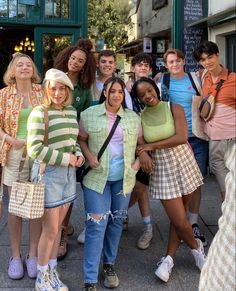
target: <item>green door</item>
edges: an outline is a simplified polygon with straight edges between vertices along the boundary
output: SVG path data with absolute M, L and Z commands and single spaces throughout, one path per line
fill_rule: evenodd
M 50 28 L 41 27 L 39 28 L 35 28 L 35 35 L 34 33 L 35 41 L 35 51 L 34 60 L 37 67 L 42 77 L 44 76 L 46 70 L 53 66 L 53 61 L 55 57 L 61 50 L 70 45 L 76 43 L 81 36 L 81 30 L 77 28 L 62 28 L 58 27 Z

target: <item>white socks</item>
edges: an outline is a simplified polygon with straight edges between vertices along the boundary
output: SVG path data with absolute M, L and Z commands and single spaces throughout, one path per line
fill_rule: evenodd
M 199 223 L 198 222 L 198 213 L 194 213 L 188 212 L 188 219 L 191 225 Z

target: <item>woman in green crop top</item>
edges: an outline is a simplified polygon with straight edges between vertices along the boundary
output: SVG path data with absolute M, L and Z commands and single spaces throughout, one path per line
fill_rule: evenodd
M 33 61 L 28 55 L 20 53 L 15 53 L 4 75 L 4 82 L 7 86 L 0 90 L 0 140 L 4 141 L 2 145 L 0 161 L 3 167 L 3 183 L 7 188 L 10 197 L 12 186 L 19 178 L 23 181 L 28 181 L 30 178 L 32 160 L 26 155 L 23 168 L 19 174 L 19 168 L 23 153 L 26 151 L 27 126 L 26 125 L 29 114 L 33 108 L 42 103 L 43 97 L 43 91 L 40 84 L 40 77 Z M 11 255 L 8 267 L 8 276 L 12 279 L 21 279 L 24 275 L 23 258 L 21 252 L 22 218 L 10 213 L 8 215 L 8 222 L 9 236 L 11 248 Z M 41 228 L 41 223 L 40 219 L 34 219 L 29 221 L 29 250 L 25 260 L 27 272 L 30 278 L 36 277 L 37 271 L 37 249 Z M 0 194 L 0 205 L 1 203 L 1 192 Z
M 190 247 L 195 260 L 197 267 L 201 269 L 205 261 L 204 249 L 202 243 L 199 239 L 195 239 L 189 222 L 186 215 L 186 210 L 191 199 L 193 192 L 202 184 L 203 179 L 187 140 L 188 135 L 187 128 L 187 124 L 184 111 L 180 105 L 160 101 L 160 92 L 155 82 L 148 78 L 143 77 L 134 84 L 132 91 L 132 95 L 139 106 L 144 107 L 141 113 L 141 117 L 143 129 L 143 134 L 146 144 L 138 146 L 137 151 L 138 156 L 145 152 L 149 152 L 153 161 L 153 166 L 149 184 L 149 192 L 155 199 L 160 199 L 170 220 L 169 240 L 166 254 L 161 260 L 155 273 L 162 281 L 167 282 L 172 269 L 174 265 L 173 258 L 179 246 L 181 238 Z

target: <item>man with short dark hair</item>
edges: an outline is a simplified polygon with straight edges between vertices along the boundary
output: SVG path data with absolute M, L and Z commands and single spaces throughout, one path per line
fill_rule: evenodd
M 218 91 L 215 100 L 215 109 L 212 118 L 206 122 L 204 131 L 210 137 L 209 149 L 210 169 L 215 175 L 221 191 L 222 199 L 223 201 L 225 197 L 225 177 L 228 172 L 228 170 L 225 164 L 224 157 L 228 147 L 231 143 L 235 143 L 236 131 L 236 73 L 231 72 L 220 63 L 220 55 L 218 47 L 213 41 L 206 41 L 202 43 L 195 49 L 194 54 L 195 59 L 200 63 L 207 72 L 204 75 L 200 70 L 200 76 L 203 74 L 202 87 L 204 96 L 207 96 L 215 92 L 218 84 L 223 81 L 222 85 Z
M 107 79 L 113 76 L 117 68 L 116 59 L 116 55 L 114 51 L 112 50 L 103 50 L 99 52 L 97 64 L 98 71 L 98 75 L 96 79 L 91 88 L 92 98 L 92 105 L 97 105 L 102 91 L 103 89 L 103 85 Z M 125 98 L 126 104 L 129 109 L 132 109 L 132 103 L 131 98 L 127 90 L 125 92 Z
M 149 54 L 145 53 L 140 53 L 136 55 L 135 55 L 132 60 L 131 63 L 131 71 L 132 71 L 134 75 L 134 79 L 132 82 L 131 80 L 126 83 L 126 88 L 130 93 L 133 83 L 142 77 L 148 77 L 152 71 L 152 58 Z

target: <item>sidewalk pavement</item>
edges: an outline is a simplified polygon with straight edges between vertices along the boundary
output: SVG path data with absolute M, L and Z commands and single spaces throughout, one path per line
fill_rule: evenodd
M 116 270 L 120 280 L 120 286 L 115 290 L 120 291 L 152 291 L 156 290 L 165 291 L 198 291 L 199 273 L 189 249 L 185 244 L 181 244 L 175 259 L 175 265 L 168 283 L 161 282 L 154 274 L 157 262 L 165 253 L 168 235 L 168 219 L 160 202 L 156 200 L 150 200 L 154 227 L 154 236 L 149 248 L 145 250 L 139 250 L 136 246 L 136 242 L 142 232 L 142 221 L 137 204 L 129 210 L 129 226 L 128 231 L 124 231 L 122 235 L 116 266 Z M 82 268 L 83 256 L 83 245 L 77 243 L 77 237 L 83 228 L 84 223 L 82 194 L 80 186 L 78 184 L 79 197 L 75 202 L 72 214 L 72 222 L 75 228 L 75 233 L 69 239 L 69 252 L 67 256 L 63 261 L 59 262 L 58 268 L 62 281 L 68 285 L 70 291 L 78 291 L 83 289 L 83 272 Z M 217 222 L 221 214 L 221 200 L 219 190 L 213 177 L 207 177 L 203 190 L 199 224 L 208 241 L 207 251 L 217 229 Z M 7 271 L 7 267 L 10 254 L 10 250 L 7 226 L 7 195 L 4 196 L 4 215 L 0 223 L 0 291 L 29 291 L 34 290 L 34 280 L 28 278 L 26 272 L 23 280 L 12 280 L 8 278 Z M 27 253 L 28 229 L 26 220 L 23 224 L 22 249 L 22 256 L 25 257 Z M 98 290 L 103 291 L 108 290 L 99 284 Z

